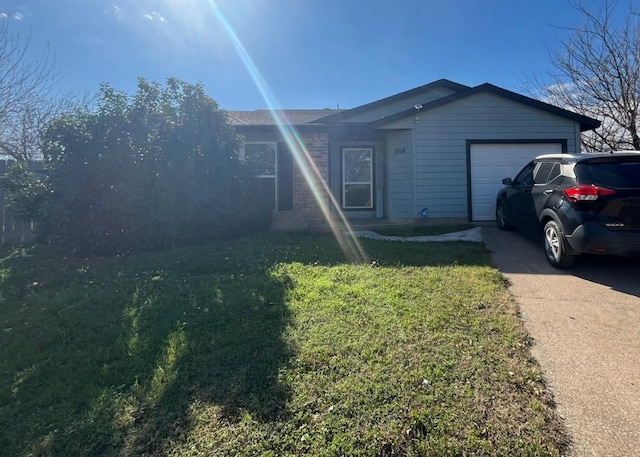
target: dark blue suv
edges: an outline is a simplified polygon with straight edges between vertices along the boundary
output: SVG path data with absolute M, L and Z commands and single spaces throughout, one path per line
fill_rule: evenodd
M 503 179 L 504 188 L 498 192 L 496 206 L 496 220 L 499 228 L 505 230 L 515 228 L 535 236 L 543 235 L 546 257 L 550 264 L 559 268 L 570 267 L 579 255 L 584 253 L 627 256 L 640 255 L 640 153 L 623 152 L 610 154 L 554 154 L 539 156 L 524 167 L 514 179 L 508 178 Z

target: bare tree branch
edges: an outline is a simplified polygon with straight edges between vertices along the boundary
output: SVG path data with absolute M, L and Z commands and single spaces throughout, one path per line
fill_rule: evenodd
M 38 139 L 42 130 L 49 119 L 68 107 L 69 102 L 53 99 L 53 88 L 61 76 L 55 69 L 55 62 L 47 46 L 39 59 L 28 61 L 27 54 L 30 44 L 30 36 L 22 37 L 18 34 L 12 34 L 9 29 L 9 20 L 0 20 L 0 154 L 10 156 L 20 162 L 37 158 L 39 154 Z
M 539 77 L 535 76 L 525 84 L 525 90 L 534 96 L 572 111 L 599 119 L 603 124 L 595 131 L 584 132 L 582 138 L 583 148 L 588 151 L 609 151 L 625 149 L 640 150 L 639 122 L 640 90 L 640 17 L 634 5 L 630 5 L 623 19 L 616 23 L 614 12 L 618 2 L 614 0 L 603 0 L 600 10 L 592 11 L 579 1 L 571 4 L 583 15 L 584 21 L 579 27 L 563 28 L 571 33 L 568 39 L 559 42 L 557 48 L 550 50 L 550 54 L 553 70 Z

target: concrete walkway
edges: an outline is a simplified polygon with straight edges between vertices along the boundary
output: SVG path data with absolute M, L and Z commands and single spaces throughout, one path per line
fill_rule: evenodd
M 573 269 L 566 271 L 555 270 L 545 260 L 542 245 L 516 232 L 503 232 L 494 227 L 482 227 L 482 236 L 495 264 L 510 281 L 510 290 L 519 303 L 526 329 L 535 341 L 532 352 L 541 365 L 558 405 L 558 411 L 565 421 L 573 440 L 572 457 L 640 456 L 640 260 L 599 257 L 582 257 Z
M 463 231 L 438 235 L 433 235 L 406 237 L 381 235 L 372 231 L 354 231 L 353 235 L 357 237 L 379 240 L 411 242 L 445 242 L 458 241 L 481 242 L 482 238 L 481 227 L 476 227 L 471 229 Z

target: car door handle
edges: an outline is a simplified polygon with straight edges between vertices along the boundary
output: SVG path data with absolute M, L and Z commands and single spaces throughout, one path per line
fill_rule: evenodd
M 549 195 L 553 193 L 553 190 L 545 190 L 543 193 L 543 195 Z

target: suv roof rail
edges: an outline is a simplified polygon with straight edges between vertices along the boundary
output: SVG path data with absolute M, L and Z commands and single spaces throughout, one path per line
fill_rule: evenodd
M 558 153 L 544 154 L 536 156 L 534 160 L 547 160 L 552 159 L 561 160 L 565 162 L 571 162 L 587 160 L 595 158 L 603 158 L 615 156 L 635 156 L 640 155 L 640 151 L 629 150 L 627 151 L 613 151 L 609 153 Z
M 535 160 L 542 159 L 560 159 L 575 158 L 581 156 L 581 154 L 569 153 L 552 153 L 548 154 L 544 154 L 536 156 Z

